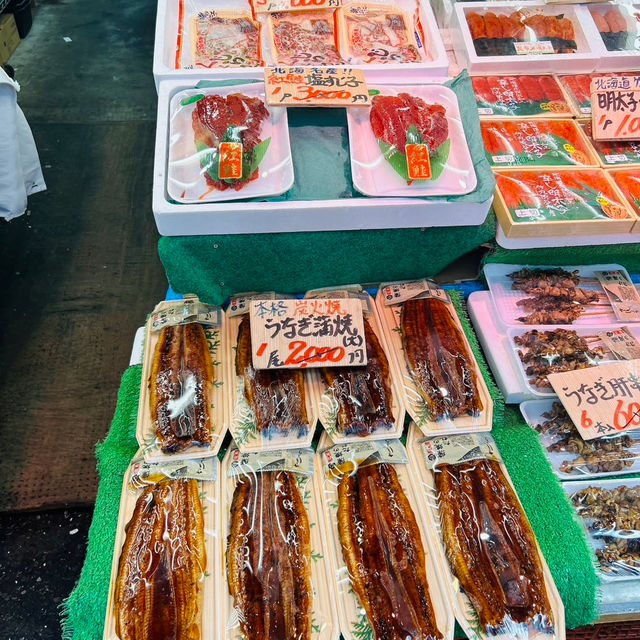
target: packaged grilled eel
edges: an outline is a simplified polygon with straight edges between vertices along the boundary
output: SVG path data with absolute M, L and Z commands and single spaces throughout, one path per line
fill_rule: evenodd
M 494 202 L 494 210 L 506 237 L 551 237 L 571 235 L 593 235 L 631 232 L 637 218 L 612 179 L 601 168 L 551 169 L 518 169 L 502 171 L 496 174 L 497 187 Z
M 203 304 L 194 296 L 187 296 L 183 300 L 160 302 L 146 321 L 141 385 L 136 434 L 137 441 L 144 453 L 145 460 L 152 461 L 213 457 L 217 454 L 227 429 L 227 396 L 229 392 L 224 361 L 226 350 L 225 318 L 221 308 Z
M 365 439 L 385 439 L 401 437 L 404 425 L 405 412 L 400 385 L 401 375 L 395 359 L 390 357 L 390 349 L 385 338 L 372 297 L 357 284 L 347 288 L 332 288 L 309 291 L 304 297 L 309 299 L 350 297 L 362 300 L 368 365 L 355 367 L 330 367 L 317 369 L 313 371 L 315 400 L 318 407 L 319 420 L 334 443 L 355 442 Z
M 323 516 L 322 523 L 330 585 L 338 608 L 338 618 L 342 637 L 346 640 L 378 639 L 399 640 L 452 640 L 454 631 L 454 617 L 441 580 L 444 569 L 444 559 L 433 547 L 433 538 L 425 534 L 424 525 L 413 488 L 414 484 L 404 447 L 399 440 L 371 441 L 330 446 L 330 439 L 324 433 L 319 444 L 320 455 L 316 456 L 316 490 L 322 497 Z
M 339 635 L 333 602 L 329 597 L 317 492 L 313 479 L 314 467 L 314 452 L 311 448 L 242 453 L 233 443 L 223 461 L 223 514 L 221 543 L 227 548 L 223 554 L 226 560 L 223 602 L 222 638 L 229 640 L 277 640 L 284 638 L 299 640 L 337 640 Z
M 572 117 L 573 113 L 567 97 L 557 79 L 551 75 L 531 75 L 510 76 L 494 75 L 492 76 L 475 76 L 471 78 L 476 99 L 479 115 L 483 117 L 534 117 L 539 118 Z
M 344 58 L 351 64 L 390 64 L 422 62 L 426 57 L 423 41 L 424 37 L 419 38 L 417 32 L 421 29 L 417 15 L 417 5 L 415 5 L 415 17 L 398 5 L 382 4 L 375 2 L 356 2 L 347 2 L 336 11 L 340 49 Z
M 218 462 L 216 458 L 182 461 L 179 465 L 173 462 L 145 463 L 140 451 L 125 474 L 117 524 L 104 630 L 104 640 L 154 640 L 165 638 L 213 640 L 217 635 L 221 617 L 220 604 L 222 593 L 218 577 L 222 570 L 219 549 L 220 516 L 219 503 Z
M 481 129 L 487 158 L 492 167 L 500 168 L 546 166 L 560 166 L 597 167 L 600 163 L 583 131 L 574 120 L 505 119 L 481 122 Z
M 169 106 L 169 136 L 166 189 L 169 199 L 177 203 L 191 203 L 228 201 L 255 197 L 280 195 L 292 187 L 294 179 L 286 111 L 285 107 L 271 107 L 266 104 L 264 82 L 251 84 L 178 90 L 171 95 Z
M 272 64 L 277 65 L 300 66 L 317 66 L 340 65 L 345 64 L 337 48 L 337 35 L 335 30 L 334 9 L 318 9 L 306 11 L 276 12 L 268 14 L 267 20 L 270 37 L 271 47 L 270 52 Z
M 352 175 L 354 186 L 359 192 L 369 196 L 430 196 L 459 195 L 471 192 L 477 186 L 477 179 L 464 131 L 457 97 L 451 89 L 438 84 L 416 85 L 379 85 L 375 87 L 370 84 L 369 89 L 375 92 L 371 107 L 347 110 Z
M 526 401 L 520 404 L 520 409 L 527 423 L 539 434 L 540 440 L 555 474 L 562 480 L 570 480 L 636 473 L 640 472 L 640 431 L 634 430 L 602 437 L 591 440 L 584 440 L 561 403 L 556 399 Z
M 265 294 L 254 293 L 236 295 L 227 311 L 227 363 L 231 388 L 229 392 L 231 400 L 229 428 L 238 447 L 243 451 L 307 447 L 311 444 L 317 420 L 317 410 L 314 400 L 312 376 L 308 369 L 285 369 L 255 370 L 252 361 L 251 336 L 248 299 L 263 299 L 277 305 L 277 300 L 283 297 L 270 292 Z
M 444 578 L 456 617 L 467 637 L 473 640 L 484 640 L 497 637 L 527 640 L 565 640 L 564 608 L 533 531 L 490 434 L 476 434 L 423 438 L 416 425 L 411 424 L 407 445 L 414 473 L 418 476 L 428 535 L 436 539 L 447 560 Z
M 382 283 L 376 297 L 376 305 L 387 340 L 403 374 L 402 391 L 407 412 L 426 435 L 492 430 L 493 402 L 454 307 L 446 292 L 434 283 L 427 280 Z

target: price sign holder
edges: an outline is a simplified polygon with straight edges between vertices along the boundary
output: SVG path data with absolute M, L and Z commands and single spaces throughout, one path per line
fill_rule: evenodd
M 640 75 L 636 76 L 622 76 L 600 77 L 593 78 L 591 82 L 592 128 L 594 140 L 640 140 Z
M 640 427 L 640 358 L 580 370 L 548 375 L 548 379 L 570 417 L 584 440 L 589 440 L 605 436 L 609 436 Z
M 326 67 L 322 68 L 312 67 L 266 67 L 265 72 L 265 83 L 267 103 L 272 106 L 350 107 L 357 106 L 369 106 L 371 101 L 364 73 L 361 69 L 357 69 Z
M 362 366 L 367 365 L 367 354 L 362 305 L 360 299 L 343 298 L 339 299 L 320 299 L 252 300 L 250 304 L 250 319 L 253 367 L 257 369 L 265 369 Z

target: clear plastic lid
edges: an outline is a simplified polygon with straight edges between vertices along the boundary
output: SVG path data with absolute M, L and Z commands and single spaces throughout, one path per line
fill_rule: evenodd
M 524 117 L 537 116 L 561 116 L 571 117 L 573 114 L 566 97 L 556 78 L 550 75 L 539 75 L 533 76 L 524 75 L 520 76 L 475 76 L 471 78 L 478 108 L 479 115 L 484 116 Z
M 640 6 L 626 3 L 619 4 L 589 5 L 589 11 L 607 51 L 612 52 L 633 52 L 640 51 Z
M 249 84 L 214 88 L 190 89 L 177 92 L 171 99 L 169 109 L 169 137 L 167 183 L 167 192 L 170 198 L 180 203 L 216 202 L 263 196 L 273 196 L 286 192 L 293 184 L 293 170 L 286 112 L 284 107 L 267 107 L 263 83 Z
M 627 140 L 609 141 L 597 141 L 592 138 L 592 125 L 591 121 L 580 123 L 591 144 L 595 150 L 601 161 L 607 168 L 611 167 L 640 164 L 640 141 Z M 623 188 L 623 193 L 628 194 L 627 188 Z M 637 188 L 633 191 L 637 194 Z M 618 186 L 622 186 L 617 181 Z M 611 174 L 615 178 L 615 174 Z
M 572 100 L 576 110 L 581 116 L 591 115 L 591 80 L 596 77 L 606 77 L 617 76 L 634 75 L 633 72 L 620 71 L 615 73 L 596 73 L 590 74 L 560 75 L 558 78 Z
M 638 216 L 640 216 L 640 168 L 629 168 L 625 169 L 613 171 L 610 174 L 618 186 L 622 191 Z M 632 153 L 637 155 L 637 161 L 640 161 L 640 143 L 636 142 L 633 146 Z M 624 153 L 629 153 L 629 150 Z
M 526 401 L 519 406 L 529 425 L 539 433 L 541 441 L 554 472 L 563 480 L 585 477 L 601 477 L 629 473 L 637 473 L 640 469 L 640 432 L 631 431 L 586 441 L 580 435 L 573 422 L 559 401 L 555 400 Z
M 418 86 L 370 85 L 377 93 L 373 98 L 371 107 L 360 107 L 347 110 L 352 173 L 355 189 L 368 196 L 437 196 L 465 194 L 475 190 L 477 179 L 465 136 L 456 95 L 450 88 L 435 84 Z
M 578 514 L 583 520 L 588 531 L 604 580 L 624 580 L 640 577 L 640 479 L 626 480 L 609 480 L 586 482 L 572 482 L 563 484 Z

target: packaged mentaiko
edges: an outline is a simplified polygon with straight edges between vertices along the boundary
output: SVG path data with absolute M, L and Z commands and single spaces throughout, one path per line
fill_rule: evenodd
M 608 52 L 634 52 L 640 50 L 640 12 L 637 6 L 630 4 L 600 4 L 589 6 L 589 11 L 605 47 Z
M 412 16 L 398 6 L 374 3 L 349 2 L 338 9 L 336 13 L 342 56 L 352 64 L 380 64 L 421 62 L 424 58 L 422 41 L 417 38 L 417 27 Z
M 565 234 L 582 235 L 597 233 L 621 233 L 630 232 L 636 219 L 621 193 L 612 180 L 602 169 L 559 169 L 520 169 L 499 171 L 496 176 L 497 187 L 494 207 L 502 227 L 507 237 L 521 237 L 535 235 L 546 237 Z
M 479 114 L 483 116 L 518 117 L 572 117 L 572 111 L 563 90 L 555 77 L 550 75 L 523 76 L 472 76 L 472 82 Z
M 263 82 L 215 88 L 178 90 L 171 98 L 169 108 L 170 115 L 167 178 L 167 193 L 172 200 L 184 203 L 222 201 L 279 194 L 288 190 L 293 184 L 293 167 L 290 148 L 286 108 L 267 106 Z
M 618 72 L 614 74 L 610 73 L 576 74 L 574 75 L 561 75 L 557 77 L 571 99 L 578 114 L 582 116 L 586 116 L 591 115 L 591 82 L 593 78 L 602 77 L 636 75 L 632 72 Z
M 601 165 L 606 168 L 634 165 L 640 165 L 640 141 L 628 140 L 624 139 L 607 141 L 594 140 L 592 136 L 592 121 L 582 122 L 581 126 L 599 158 Z
M 271 54 L 274 64 L 294 66 L 317 66 L 338 65 L 345 64 L 337 46 L 337 35 L 335 29 L 334 11 L 329 9 L 307 10 L 285 12 L 275 12 L 268 15 L 268 21 L 271 44 Z
M 487 157 L 491 165 L 495 167 L 564 166 L 598 166 L 598 160 L 584 134 L 574 120 L 543 120 L 527 119 L 521 120 L 510 119 L 485 121 L 480 124 Z
M 617 185 L 624 194 L 627 200 L 631 205 L 638 216 L 640 216 L 640 168 L 624 168 L 626 169 L 613 170 L 608 173 L 613 179 Z

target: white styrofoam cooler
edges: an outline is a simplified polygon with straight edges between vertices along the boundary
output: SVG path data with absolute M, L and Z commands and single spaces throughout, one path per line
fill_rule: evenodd
M 160 82 L 155 152 L 152 207 L 159 234 L 168 236 L 289 232 L 306 231 L 373 229 L 480 225 L 485 221 L 492 201 L 492 197 L 481 203 L 466 202 L 462 203 L 394 197 L 382 198 L 360 198 L 337 200 L 260 202 L 250 201 L 180 204 L 169 201 L 166 188 L 167 154 L 169 130 L 169 103 L 175 92 L 194 87 L 195 82 L 188 79 L 175 79 Z M 253 70 L 253 78 L 262 78 L 261 72 Z
M 262 72 L 255 68 L 218 68 L 214 69 L 196 68 L 176 68 L 175 61 L 179 19 L 179 10 L 180 0 L 158 0 L 153 63 L 153 73 L 157 91 L 162 80 L 185 78 L 192 80 L 230 78 L 254 78 L 256 71 Z M 420 63 L 368 65 L 349 65 L 347 67 L 366 70 L 368 76 L 379 82 L 395 82 L 414 79 L 448 76 L 449 61 L 434 14 L 428 1 L 418 0 L 421 24 L 424 32 L 427 47 L 433 59 L 428 62 Z M 263 58 L 267 44 L 267 29 L 263 27 Z M 189 40 L 185 38 L 183 46 L 189 47 Z M 207 8 L 214 8 L 212 4 L 208 4 Z M 185 11 L 184 22 L 188 19 Z
M 451 22 L 452 38 L 457 59 L 462 66 L 466 66 L 471 75 L 555 73 L 585 73 L 594 71 L 600 53 L 592 47 L 593 39 L 584 30 L 582 20 L 577 5 L 565 5 L 547 4 L 533 0 L 503 2 L 490 0 L 485 2 L 459 2 L 455 4 L 454 16 Z M 499 56 L 477 56 L 466 18 L 466 11 L 484 12 L 491 11 L 497 14 L 509 14 L 519 9 L 539 9 L 545 14 L 554 15 L 563 14 L 573 21 L 578 51 L 571 54 L 534 54 Z

